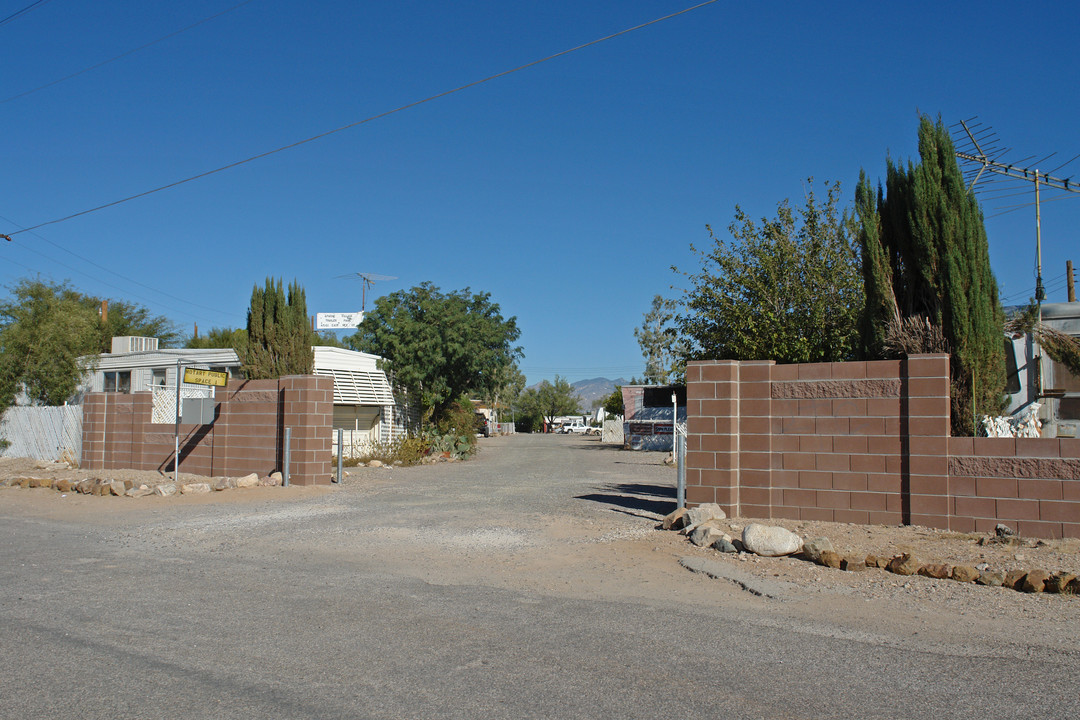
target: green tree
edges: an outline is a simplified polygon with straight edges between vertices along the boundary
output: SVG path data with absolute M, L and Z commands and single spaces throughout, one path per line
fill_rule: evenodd
M 287 296 L 280 279 L 275 281 L 267 277 L 264 289 L 254 286 L 248 314 L 247 341 L 242 358 L 243 371 L 250 379 L 262 379 L 293 375 L 309 374 L 313 371 L 314 355 L 313 349 L 314 335 L 307 313 L 305 293 L 296 281 L 289 284 Z
M 863 344 L 871 358 L 895 356 L 893 337 L 905 327 L 929 326 L 939 329 L 951 351 L 953 434 L 973 435 L 976 414 L 996 414 L 1002 409 L 1005 372 L 1002 336 L 1004 321 L 996 280 L 991 269 L 982 214 L 975 198 L 966 189 L 949 134 L 939 118 L 936 123 L 923 114 L 919 127 L 919 164 L 909 161 L 906 168 L 888 161 L 885 189 L 872 187 L 863 172 L 856 193 L 856 211 L 859 219 L 865 289 L 865 309 L 862 325 Z
M 487 405 L 498 413 L 500 422 L 508 420 L 502 416 L 503 409 L 512 408 L 520 395 L 524 390 L 526 379 L 515 362 L 496 369 L 493 373 L 493 383 L 481 393 L 481 398 Z
M 532 432 L 542 428 L 546 422 L 549 425 L 555 416 L 580 414 L 579 403 L 569 382 L 556 375 L 553 383 L 545 380 L 538 385 L 527 389 L 522 393 L 515 408 L 516 417 L 523 423 L 522 431 Z
M 642 326 L 635 329 L 634 333 L 646 362 L 645 377 L 647 383 L 662 385 L 672 382 L 681 382 L 685 375 L 685 363 L 689 350 L 686 340 L 679 335 L 675 322 L 678 305 L 676 301 L 656 295 L 653 299 L 650 311 L 645 314 Z
M 89 308 L 83 296 L 66 284 L 58 284 L 37 280 L 20 279 L 11 292 L 11 297 L 0 304 L 0 406 L 7 408 L 21 391 L 31 403 L 42 405 L 61 405 L 72 397 L 91 367 L 80 362 L 80 357 L 98 354 L 101 341 L 101 323 L 96 310 Z
M 701 272 L 687 275 L 692 285 L 682 302 L 682 312 L 673 320 L 690 345 L 693 358 L 748 360 L 769 359 L 789 363 L 851 360 L 860 353 L 858 321 L 863 305 L 859 258 L 846 213 L 839 214 L 840 184 L 827 182 L 827 199 L 819 204 L 810 181 L 804 206 L 794 211 L 787 199 L 778 203 L 776 218 L 762 220 L 759 226 L 736 205 L 735 221 L 728 227 L 733 241 L 726 242 L 707 227 L 713 246 L 706 252 L 690 246 L 702 262 Z
M 180 340 L 180 332 L 172 321 L 163 316 L 153 315 L 147 308 L 136 303 L 113 299 L 108 299 L 106 321 L 99 323 L 100 337 L 98 352 L 110 352 L 112 337 L 131 336 L 154 337 L 159 340 L 159 347 L 166 348 L 175 346 Z M 100 315 L 102 298 L 88 296 L 80 296 L 80 302 L 96 316 Z
M 521 348 L 514 345 L 520 335 L 514 316 L 504 320 L 497 303 L 492 302 L 489 293 L 473 293 L 468 289 L 444 293 L 428 281 L 407 291 L 398 291 L 376 299 L 374 310 L 366 314 L 356 334 L 347 337 L 344 342 L 354 349 L 379 355 L 383 358 L 383 366 L 392 376 L 394 384 L 418 398 L 426 418 L 438 420 L 454 400 L 465 394 L 492 395 L 502 381 L 503 371 L 521 356 Z
M 232 329 L 224 328 L 213 328 L 203 336 L 189 338 L 185 344 L 185 348 L 202 349 L 213 349 L 230 348 L 235 350 L 239 356 L 243 356 L 247 340 L 247 331 L 243 328 Z
M 315 333 L 313 339 L 313 345 L 318 346 L 322 346 L 344 348 L 346 347 L 344 343 L 334 331 L 330 330 L 324 330 Z
M 606 413 L 612 416 L 625 414 L 624 405 L 624 400 L 621 387 L 617 386 L 614 391 L 603 399 L 602 406 Z

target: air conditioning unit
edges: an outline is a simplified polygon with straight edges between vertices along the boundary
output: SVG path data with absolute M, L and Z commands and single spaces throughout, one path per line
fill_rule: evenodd
M 153 351 L 158 349 L 158 338 L 137 336 L 118 336 L 111 339 L 111 353 L 123 353 Z

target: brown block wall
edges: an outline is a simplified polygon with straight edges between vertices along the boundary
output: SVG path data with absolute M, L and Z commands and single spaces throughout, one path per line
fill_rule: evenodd
M 1080 537 L 1080 439 L 1024 438 L 951 438 L 949 463 L 955 516 L 953 529 L 970 532 L 993 532 L 996 524 L 1003 521 L 1022 535 L 1037 537 Z
M 284 466 L 284 429 L 291 429 L 290 483 L 304 485 L 330 482 L 333 378 L 318 376 L 288 376 L 275 380 L 235 381 L 217 392 L 218 407 L 214 423 L 206 425 L 180 424 L 180 472 L 211 476 L 236 476 L 255 472 L 264 476 Z M 173 472 L 174 423 L 152 424 L 152 395 L 148 391 L 126 395 L 114 393 L 90 393 L 84 401 L 83 464 L 88 469 L 129 468 Z
M 899 361 L 777 365 L 772 362 L 704 361 L 687 365 L 688 424 L 687 499 L 689 503 L 716 502 L 733 515 L 878 524 L 913 524 L 964 531 L 992 529 L 997 522 L 1009 522 L 1024 534 L 1053 537 L 1080 536 L 1080 440 L 998 440 L 950 437 L 949 356 L 918 355 Z

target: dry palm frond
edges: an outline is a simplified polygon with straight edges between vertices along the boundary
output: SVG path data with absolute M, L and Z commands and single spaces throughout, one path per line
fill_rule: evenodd
M 1036 313 L 1026 311 L 1018 313 L 1008 320 L 1005 325 L 1005 332 L 1016 335 L 1027 333 L 1031 333 L 1034 339 L 1052 360 L 1065 366 L 1072 374 L 1080 376 L 1080 338 L 1062 332 L 1044 323 L 1038 322 Z
M 883 349 L 890 355 L 897 357 L 904 357 L 911 354 L 950 353 L 951 348 L 940 327 L 934 326 L 927 317 L 914 316 L 901 319 L 897 317 L 890 320 L 886 326 L 883 342 Z

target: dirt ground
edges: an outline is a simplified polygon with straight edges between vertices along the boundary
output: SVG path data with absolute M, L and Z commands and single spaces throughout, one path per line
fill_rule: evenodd
M 998 542 L 981 533 L 960 533 L 916 526 L 868 526 L 846 523 L 798 521 L 781 519 L 729 518 L 720 525 L 734 537 L 738 538 L 744 525 L 754 522 L 783 526 L 806 539 L 821 536 L 829 538 L 838 554 L 860 557 L 871 555 L 890 557 L 903 553 L 911 553 L 923 562 L 974 566 L 985 562 L 996 570 L 1039 569 L 1051 572 L 1069 572 L 1080 575 L 1080 539 L 1014 538 L 1010 543 Z M 172 475 L 151 471 L 127 470 L 87 471 L 59 463 L 49 463 L 20 458 L 0 458 L 0 484 L 10 478 L 35 477 L 76 482 L 88 478 L 101 478 L 153 485 L 172 481 Z M 148 497 L 135 500 L 124 498 L 86 498 L 85 508 L 90 511 L 100 506 L 99 502 L 143 502 L 197 504 L 226 501 L 235 502 L 307 497 L 333 491 L 333 486 L 293 487 L 264 487 L 241 490 L 229 490 L 202 495 L 178 495 L 166 498 Z M 53 490 L 24 491 L 20 495 L 43 511 L 60 499 L 60 494 Z M 179 482 L 205 482 L 207 478 L 180 472 Z M 798 581 L 799 572 L 783 572 L 784 580 Z M 659 520 L 659 515 L 643 512 L 641 516 Z M 378 478 L 381 472 L 368 470 L 369 478 Z M 794 568 L 804 572 L 809 566 L 802 562 Z M 350 468 L 352 474 L 364 473 L 364 469 Z
M 617 522 L 582 525 L 578 519 L 546 516 L 539 526 L 526 528 L 543 534 L 545 541 L 538 550 L 491 547 L 474 571 L 501 585 L 532 585 L 537 591 L 602 596 L 604 592 L 623 593 L 628 585 L 646 598 L 651 591 L 664 596 L 676 582 L 689 599 L 697 592 L 702 599 L 717 586 L 716 580 L 691 579 L 679 560 L 694 556 L 784 586 L 809 616 L 825 617 L 836 611 L 855 619 L 865 612 L 870 623 L 881 602 L 890 612 L 918 618 L 929 606 L 942 613 L 932 621 L 943 631 L 953 632 L 986 617 L 1018 619 L 1010 632 L 1071 633 L 1080 614 L 1080 597 L 1060 595 L 1031 596 L 1012 590 L 920 577 L 897 576 L 880 569 L 851 573 L 819 566 L 796 558 L 763 558 L 748 554 L 727 554 L 694 546 L 679 533 L 659 530 L 660 515 L 644 509 L 626 513 L 641 520 L 632 528 Z M 840 555 L 890 557 L 907 552 L 924 562 L 975 566 L 985 562 L 994 570 L 1033 569 L 1080 574 L 1080 540 L 1020 538 L 1010 545 L 990 542 L 987 535 L 958 533 L 914 526 L 867 526 L 839 523 L 729 518 L 721 524 L 735 538 L 745 525 L 753 521 L 785 526 L 805 539 L 826 536 Z M 272 501 L 286 507 L 300 501 L 400 481 L 400 473 L 423 472 L 419 469 L 380 469 L 352 468 L 346 486 L 265 487 L 169 497 L 107 498 L 44 489 L 0 488 L 0 503 L 20 507 L 32 515 L 103 523 L 130 510 L 213 503 L 247 505 Z M 153 485 L 171 479 L 154 472 L 124 470 L 101 473 L 28 460 L 0 459 L 0 480 L 17 477 L 39 477 L 76 481 L 97 476 Z M 444 582 L 462 582 L 477 559 L 471 555 L 466 563 L 431 564 L 402 555 L 402 564 L 419 563 L 415 572 L 432 578 L 449 566 Z M 181 475 L 180 480 L 205 481 L 203 477 Z

